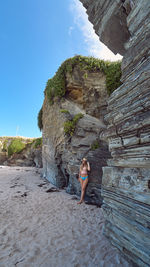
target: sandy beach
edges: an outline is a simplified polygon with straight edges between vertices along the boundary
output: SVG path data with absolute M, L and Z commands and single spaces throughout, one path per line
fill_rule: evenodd
M 103 223 L 102 209 L 95 206 L 83 204 L 77 205 L 78 199 L 74 196 L 65 193 L 65 190 L 59 190 L 59 192 L 53 190 L 54 186 L 41 177 L 38 169 L 26 167 L 9 167 L 1 166 L 0 169 L 0 267 L 7 267 L 18 266 L 28 267 L 32 266 L 39 267 L 93 267 L 97 266 L 102 267 L 127 267 L 132 266 L 120 254 L 116 248 L 114 248 L 102 233 Z M 50 192 L 46 192 L 48 189 Z

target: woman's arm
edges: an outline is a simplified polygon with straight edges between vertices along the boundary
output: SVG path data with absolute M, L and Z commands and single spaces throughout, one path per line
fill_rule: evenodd
M 88 161 L 87 163 L 88 167 L 87 168 L 88 171 L 90 171 L 90 165 Z
M 79 175 L 78 180 L 80 178 L 81 174 L 81 165 L 79 171 Z

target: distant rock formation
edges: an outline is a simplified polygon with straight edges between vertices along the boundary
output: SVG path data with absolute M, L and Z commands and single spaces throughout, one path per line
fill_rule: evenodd
M 80 184 L 77 179 L 82 158 L 86 157 L 90 163 L 91 167 L 91 171 L 89 174 L 89 181 L 86 193 L 86 198 L 89 202 L 100 204 L 102 203 L 101 192 L 102 166 L 106 166 L 106 161 L 110 156 L 107 143 L 100 139 L 100 134 L 106 126 L 103 120 L 103 118 L 106 113 L 108 94 L 106 88 L 106 76 L 101 70 L 81 70 L 79 63 L 73 69 L 71 75 L 69 71 L 66 74 L 65 80 L 66 92 L 65 97 L 61 98 L 55 97 L 53 104 L 50 105 L 48 97 L 46 94 L 42 110 L 43 114 L 42 124 L 43 122 L 43 149 L 42 153 L 43 161 L 43 168 L 44 176 L 52 183 L 59 187 L 66 187 L 67 193 L 80 195 Z M 72 124 L 77 117 L 82 115 L 75 126 Z
M 139 266 L 150 266 L 150 1 L 132 0 L 103 0 L 99 1 L 89 0 L 80 0 L 86 8 L 89 19 L 93 24 L 96 32 L 99 36 L 101 41 L 105 43 L 114 53 L 121 53 L 124 57 L 122 63 L 122 86 L 112 93 L 108 101 L 108 113 L 105 117 L 108 124 L 107 130 L 100 137 L 108 141 L 112 159 L 107 161 L 108 166 L 103 168 L 103 175 L 102 182 L 104 202 L 103 208 L 105 219 L 105 235 L 110 238 L 111 242 L 116 246 Z
M 16 137 L 0 137 L 0 165 L 15 166 L 31 166 L 42 167 L 42 149 L 41 138 L 36 138 Z

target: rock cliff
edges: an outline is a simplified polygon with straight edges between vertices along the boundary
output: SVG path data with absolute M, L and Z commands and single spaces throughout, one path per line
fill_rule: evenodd
M 90 163 L 91 167 L 91 171 L 89 174 L 89 181 L 86 193 L 86 199 L 91 202 L 96 203 L 99 205 L 102 203 L 101 192 L 102 166 L 106 166 L 106 160 L 110 157 L 107 142 L 100 139 L 100 134 L 106 126 L 103 120 L 106 111 L 108 95 L 106 88 L 106 76 L 103 71 L 96 68 L 86 69 L 86 62 L 83 69 L 81 66 L 81 61 L 89 58 L 79 57 L 78 56 L 70 60 L 73 61 L 78 61 L 72 68 L 71 73 L 68 69 L 65 73 L 65 95 L 61 98 L 54 95 L 53 91 L 49 91 L 48 86 L 53 90 L 53 81 L 49 79 L 45 92 L 45 98 L 42 109 L 43 139 L 43 149 L 42 153 L 43 161 L 43 168 L 44 176 L 52 183 L 59 187 L 65 187 L 68 193 L 80 195 L 80 185 L 77 179 L 82 158 L 86 157 Z M 62 73 L 61 68 L 58 73 Z M 104 62 L 99 63 L 104 64 Z
M 109 237 L 112 243 L 116 246 L 139 266 L 150 266 L 150 89 L 149 91 L 150 83 L 150 0 L 124 0 L 102 1 L 80 0 L 87 10 L 88 16 L 101 40 L 115 53 L 119 52 L 123 55 L 122 68 L 122 80 L 123 84 L 115 91 L 112 94 L 108 100 L 108 109 L 105 118 L 108 124 L 107 130 L 102 133 L 100 137 L 109 142 L 109 150 L 113 159 L 107 160 L 108 166 L 103 168 L 102 188 L 102 194 L 104 199 L 103 210 L 105 218 L 105 227 L 104 231 L 107 237 Z
M 0 165 L 15 166 L 31 166 L 42 167 L 42 147 L 41 138 L 36 138 L 16 137 L 0 137 Z

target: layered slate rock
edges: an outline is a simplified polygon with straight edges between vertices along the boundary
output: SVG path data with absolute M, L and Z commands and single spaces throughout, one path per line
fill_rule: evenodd
M 99 36 L 101 41 L 105 43 L 115 54 L 119 52 L 122 56 L 125 52 L 125 50 L 124 43 L 129 39 L 130 33 L 128 29 L 126 18 L 127 16 L 127 12 L 129 12 L 131 8 L 129 3 L 127 6 L 127 2 L 134 2 L 131 0 L 114 0 L 101 0 L 97 1 L 89 0 L 80 0 L 83 4 L 87 11 L 88 16 L 94 27 L 95 32 Z
M 82 158 L 86 157 L 90 163 L 91 167 L 91 171 L 89 174 L 89 181 L 86 193 L 86 200 L 99 205 L 102 203 L 101 192 L 102 171 L 102 167 L 106 165 L 106 161 L 110 156 L 107 143 L 99 139 L 101 131 L 106 127 L 103 121 L 104 114 L 106 114 L 107 101 L 108 95 L 106 89 L 105 75 L 99 71 L 86 71 L 86 73 L 76 66 L 71 75 L 68 71 L 66 74 L 66 96 L 60 99 L 56 97 L 53 104 L 50 105 L 48 97 L 46 95 L 42 109 L 43 111 L 43 149 L 42 153 L 43 157 L 43 168 L 44 176 L 52 183 L 59 187 L 65 187 L 68 193 L 80 195 L 80 184 L 78 180 L 79 168 Z M 67 122 L 72 121 L 77 114 L 83 114 L 83 117 L 79 119 L 76 125 L 74 133 L 70 135 L 65 133 L 64 128 L 64 123 Z
M 103 168 L 103 176 L 102 180 L 104 201 L 103 208 L 105 219 L 105 227 L 104 231 L 106 235 L 112 242 L 116 246 L 139 266 L 150 266 L 150 0 L 142 0 L 124 0 L 102 1 L 81 0 L 87 10 L 89 18 L 101 40 L 115 53 L 119 52 L 124 56 L 122 64 L 122 86 L 112 93 L 108 101 L 108 113 L 105 118 L 108 124 L 107 130 L 100 136 L 109 141 L 109 149 L 113 158 L 108 161 L 108 166 Z

